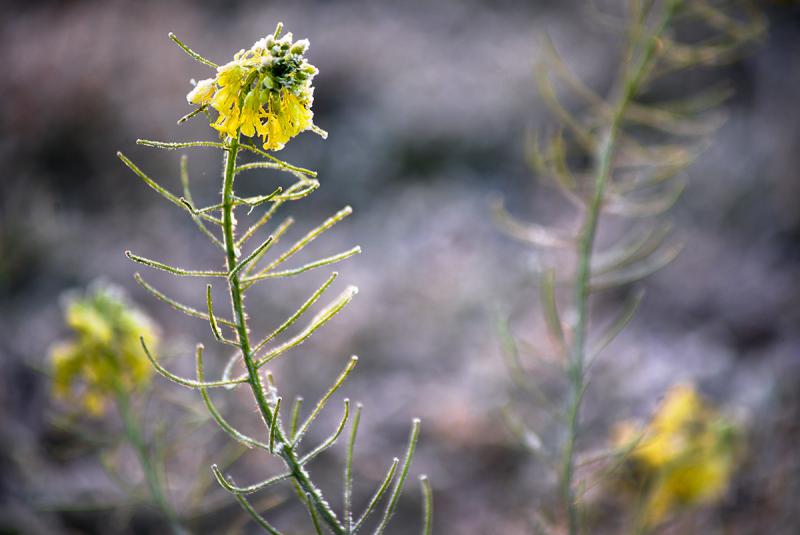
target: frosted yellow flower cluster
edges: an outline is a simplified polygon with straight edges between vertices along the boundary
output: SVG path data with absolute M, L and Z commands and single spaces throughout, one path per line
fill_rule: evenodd
M 257 135 L 261 137 L 265 150 L 281 150 L 287 141 L 301 132 L 310 129 L 321 132 L 313 126 L 313 94 L 312 79 L 318 72 L 316 68 L 308 63 L 304 55 L 310 43 L 305 39 L 294 42 L 292 32 L 279 37 L 283 26 L 279 25 L 275 33 L 258 41 L 248 50 L 240 50 L 230 62 L 217 68 L 216 78 L 201 80 L 187 96 L 189 102 L 198 106 L 210 106 L 220 114 L 211 126 L 224 135 L 235 137 L 238 133 L 250 137 Z
M 72 340 L 56 344 L 51 350 L 50 355 L 53 372 L 53 389 L 55 397 L 75 404 L 95 416 L 103 413 L 108 400 L 114 398 L 121 389 L 130 390 L 148 383 L 153 370 L 142 352 L 139 336 L 143 337 L 148 345 L 157 343 L 157 338 L 153 323 L 142 313 L 132 307 L 117 289 L 107 286 L 95 285 L 85 296 L 69 299 L 65 311 L 65 321 L 75 335 Z
M 641 522 L 652 527 L 677 508 L 712 502 L 721 496 L 726 489 L 735 467 L 737 452 L 734 427 L 704 401 L 692 385 L 682 384 L 670 389 L 660 407 L 646 428 L 642 430 L 632 423 L 626 422 L 618 427 L 615 442 L 619 448 L 630 449 L 628 460 L 636 488 L 645 490 Z

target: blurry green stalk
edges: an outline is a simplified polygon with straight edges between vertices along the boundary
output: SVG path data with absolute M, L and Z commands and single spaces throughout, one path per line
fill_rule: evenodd
M 636 63 L 631 70 L 624 63 L 619 86 L 621 91 L 601 143 L 598 148 L 597 165 L 592 195 L 581 229 L 577 246 L 578 265 L 574 285 L 574 303 L 577 316 L 569 356 L 568 372 L 570 383 L 570 392 L 567 411 L 567 441 L 563 451 L 561 483 L 563 501 L 566 509 L 569 535 L 576 535 L 579 531 L 579 521 L 574 479 L 575 449 L 579 428 L 579 419 L 582 400 L 587 384 L 584 370 L 586 358 L 586 342 L 588 327 L 588 302 L 590 291 L 591 259 L 600 216 L 602 210 L 606 185 L 610 177 L 621 125 L 628 106 L 639 90 L 641 81 L 651 64 L 659 39 L 682 0 L 670 0 L 665 7 L 661 19 L 649 34 L 641 35 L 639 30 L 646 30 L 646 10 L 642 10 L 640 19 L 634 22 L 634 29 L 629 36 L 629 47 L 631 56 L 639 56 Z
M 167 520 L 174 535 L 184 535 L 186 531 L 181 526 L 177 516 L 168 499 L 165 491 L 161 474 L 157 466 L 151 461 L 151 455 L 145 439 L 144 434 L 136 415 L 131 409 L 129 395 L 126 389 L 118 383 L 115 387 L 116 395 L 116 404 L 122 420 L 126 439 L 134 450 L 141 466 L 153 503 L 161 512 Z

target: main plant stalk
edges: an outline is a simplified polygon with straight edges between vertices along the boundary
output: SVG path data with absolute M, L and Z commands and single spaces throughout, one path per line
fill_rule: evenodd
M 276 451 L 284 461 L 292 476 L 309 499 L 309 506 L 314 508 L 335 535 L 346 535 L 346 532 L 325 500 L 320 491 L 311 481 L 303 467 L 299 464 L 298 457 L 280 424 L 277 415 L 272 412 L 254 357 L 250 343 L 239 273 L 235 273 L 227 279 L 238 340 L 247 372 L 249 384 L 261 416 L 268 430 L 275 425 L 276 443 Z M 234 137 L 229 137 L 226 144 L 225 162 L 222 197 L 222 220 L 228 273 L 232 273 L 239 260 L 236 247 L 234 216 L 234 181 L 237 155 L 239 150 L 239 134 Z

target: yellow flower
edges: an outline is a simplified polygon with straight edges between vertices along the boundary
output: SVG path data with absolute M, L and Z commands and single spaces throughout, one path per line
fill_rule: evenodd
M 260 132 L 266 150 L 281 150 L 287 141 L 302 131 L 312 128 L 313 112 L 295 95 L 284 89 L 278 95 L 273 95 L 269 102 L 269 111 L 267 115 L 267 126 L 265 134 Z
M 641 512 L 642 522 L 648 526 L 655 526 L 676 508 L 713 502 L 723 494 L 734 470 L 737 454 L 733 426 L 705 402 L 692 385 L 682 384 L 671 388 L 649 425 L 640 430 L 628 421 L 617 427 L 615 442 L 618 447 L 627 451 L 628 462 L 636 479 L 635 487 L 644 489 L 645 495 Z
M 261 119 L 268 118 L 268 114 L 261 106 L 256 92 L 251 92 L 245 97 L 244 104 L 240 117 L 241 127 L 241 133 L 246 136 L 251 137 L 257 133 L 263 137 L 267 136 L 268 129 Z
M 194 89 L 187 94 L 187 100 L 188 102 L 199 106 L 208 104 L 214 95 L 216 88 L 214 79 L 205 79 L 200 81 L 196 84 Z
M 325 135 L 313 125 L 313 93 L 312 80 L 318 71 L 314 66 L 310 65 L 304 56 L 309 44 L 307 40 L 294 41 L 291 32 L 279 38 L 282 27 L 280 24 L 275 33 L 257 41 L 249 50 L 241 50 L 235 54 L 233 60 L 219 67 L 215 78 L 201 81 L 187 96 L 190 103 L 200 106 L 208 104 L 218 112 L 218 118 L 210 125 L 224 136 L 235 137 L 240 134 L 247 137 L 260 136 L 265 150 L 281 150 L 289 140 L 301 132 L 310 129 Z
M 154 325 L 149 319 L 130 305 L 118 290 L 105 286 L 95 286 L 83 297 L 71 299 L 66 306 L 65 318 L 74 335 L 72 340 L 54 345 L 50 351 L 50 358 L 53 371 L 53 393 L 56 398 L 78 405 L 92 415 L 102 415 L 107 400 L 116 396 L 120 389 L 131 390 L 149 383 L 152 372 L 151 366 L 143 354 L 139 339 L 141 335 L 148 344 L 157 344 L 157 338 Z

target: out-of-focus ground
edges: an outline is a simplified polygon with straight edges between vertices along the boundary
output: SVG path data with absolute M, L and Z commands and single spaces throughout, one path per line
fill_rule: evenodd
M 279 19 L 298 37 L 311 38 L 310 60 L 322 71 L 316 80 L 315 121 L 331 133 L 327 142 L 305 133 L 280 156 L 320 172 L 322 189 L 295 207 L 296 237 L 347 203 L 356 212 L 311 248 L 322 256 L 360 243 L 365 253 L 341 265 L 338 288 L 357 283 L 361 292 L 346 311 L 273 369 L 288 398 L 296 393 L 315 399 L 353 353 L 362 358 L 344 393 L 365 404 L 356 487 L 356 504 L 365 502 L 392 456 L 401 454 L 411 417 L 423 418 L 423 435 L 393 533 L 417 532 L 420 499 L 415 476 L 429 473 L 435 490 L 437 534 L 525 534 L 531 513 L 552 502 L 552 476 L 515 441 L 500 417 L 510 385 L 493 326 L 497 308 L 515 313 L 518 331 L 537 314 L 532 254 L 494 229 L 488 200 L 497 193 L 507 196 L 512 212 L 533 219 L 549 192 L 534 180 L 523 159 L 524 133 L 551 120 L 536 94 L 532 73 L 537 35 L 548 31 L 567 60 L 594 88 L 607 88 L 616 63 L 614 41 L 577 2 L 441 2 L 134 2 L 130 1 L 6 2 L 0 24 L 0 346 L 0 533 L 104 533 L 137 529 L 107 510 L 70 511 L 84 497 L 121 498 L 92 455 L 75 453 L 53 422 L 59 409 L 51 402 L 45 369 L 48 346 L 65 335 L 58 296 L 100 277 L 122 285 L 168 332 L 175 366 L 191 373 L 191 346 L 197 339 L 206 342 L 210 369 L 219 369 L 226 355 L 211 343 L 208 328 L 149 298 L 131 279 L 136 267 L 121 254 L 126 249 L 183 266 L 205 267 L 217 258 L 187 218 L 150 191 L 115 158 L 119 149 L 175 190 L 179 155 L 135 146 L 136 137 L 170 140 L 213 139 L 203 120 L 178 127 L 174 120 L 188 111 L 184 98 L 191 78 L 207 78 L 209 71 L 186 56 L 165 37 L 170 30 L 218 63 L 270 31 Z M 800 11 L 791 5 L 764 3 L 771 29 L 761 48 L 714 75 L 735 87 L 736 95 L 726 106 L 729 119 L 691 171 L 691 185 L 673 213 L 677 236 L 686 244 L 678 261 L 643 284 L 648 294 L 636 318 L 599 364 L 587 398 L 585 447 L 603 447 L 616 420 L 647 415 L 670 384 L 690 379 L 748 429 L 749 445 L 732 487 L 719 507 L 697 516 L 692 532 L 794 534 L 800 530 L 800 454 L 800 175 Z M 263 331 L 281 322 L 328 273 L 314 272 L 284 283 L 271 283 L 249 298 L 250 316 Z M 193 477 L 212 478 L 207 468 L 228 441 L 208 422 L 168 466 L 175 487 Z M 212 151 L 189 152 L 196 198 L 215 203 L 221 165 Z M 343 450 L 337 447 L 316 462 L 314 472 L 338 506 Z M 202 308 L 202 284 L 145 273 L 173 295 Z M 279 176 L 255 174 L 238 179 L 247 193 L 271 192 Z M 215 533 L 240 510 L 233 506 L 194 525 L 200 533 Z M 307 521 L 290 501 L 266 515 L 280 525 Z M 242 483 L 278 468 L 247 456 Z M 253 412 L 242 395 L 229 405 L 243 422 Z M 336 425 L 336 403 L 317 436 Z M 152 399 L 150 413 L 180 418 L 183 412 L 164 413 Z M 224 491 L 210 488 L 225 505 Z

